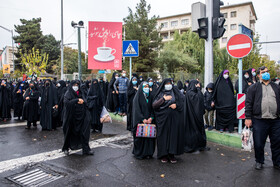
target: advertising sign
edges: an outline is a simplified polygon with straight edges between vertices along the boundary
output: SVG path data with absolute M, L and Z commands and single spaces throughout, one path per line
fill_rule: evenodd
M 10 74 L 10 64 L 3 64 L 3 74 Z
M 122 22 L 101 22 L 89 21 L 88 44 L 88 69 L 103 69 L 122 70 Z

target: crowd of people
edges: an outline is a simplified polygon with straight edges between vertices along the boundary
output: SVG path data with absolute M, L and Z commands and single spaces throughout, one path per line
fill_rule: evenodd
M 114 72 L 109 83 L 100 78 L 89 81 L 53 81 L 48 79 L 43 81 L 32 80 L 28 81 L 8 82 L 4 78 L 1 82 L 0 95 L 0 116 L 3 121 L 11 119 L 11 109 L 13 109 L 15 118 L 27 121 L 26 129 L 30 129 L 32 125 L 36 128 L 38 120 L 43 130 L 54 130 L 58 127 L 62 126 L 64 134 L 64 144 L 62 150 L 65 154 L 69 155 L 69 150 L 82 149 L 84 155 L 94 155 L 89 145 L 90 132 L 102 133 L 103 125 L 100 120 L 102 111 L 104 107 L 110 112 L 122 116 L 127 116 L 127 130 L 131 131 L 134 140 L 133 155 L 139 159 L 152 158 L 157 148 L 157 156 L 163 164 L 169 161 L 173 164 L 177 162 L 175 155 L 186 153 L 196 153 L 211 150 L 207 146 L 205 129 L 211 130 L 215 129 L 222 133 L 226 131 L 232 133 L 237 125 L 236 112 L 236 94 L 239 90 L 237 81 L 234 87 L 228 70 L 223 70 L 215 82 L 207 85 L 203 95 L 202 90 L 202 84 L 197 80 L 178 81 L 176 85 L 171 77 L 160 82 L 151 78 L 144 80 L 143 76 L 133 75 L 130 81 L 126 75 L 126 71 Z M 279 118 L 280 110 L 279 85 L 269 81 L 270 86 L 260 84 L 272 79 L 264 78 L 263 74 L 268 73 L 267 68 L 263 67 L 257 71 L 253 69 L 243 71 L 242 92 L 249 95 L 246 101 L 246 116 L 245 125 L 250 127 L 253 119 L 255 147 L 258 166 L 260 169 L 264 163 L 263 152 L 265 138 L 269 135 L 272 143 L 273 162 L 276 166 L 280 166 L 280 143 L 279 136 L 280 132 Z M 156 124 L 157 138 L 145 138 L 136 136 L 138 124 Z M 269 122 L 269 127 L 264 125 Z M 262 88 L 262 91 L 255 91 Z M 259 94 L 251 93 L 258 92 Z

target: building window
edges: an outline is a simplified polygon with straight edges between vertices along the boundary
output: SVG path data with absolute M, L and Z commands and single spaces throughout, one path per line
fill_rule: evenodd
M 189 25 L 189 19 L 182 19 L 181 21 L 181 25 Z
M 161 35 L 163 39 L 168 39 L 168 34 L 163 34 Z
M 178 21 L 172 21 L 171 23 L 171 27 L 174 27 L 178 26 Z
M 227 43 L 227 37 L 223 37 L 222 39 L 222 43 Z
M 161 23 L 161 27 L 163 28 L 167 28 L 168 26 L 168 22 L 163 22 L 165 23 Z
M 237 17 L 237 13 L 238 12 L 235 11 L 231 12 L 231 17 L 234 18 L 232 17 Z
M 236 30 L 237 29 L 237 25 L 235 24 L 231 24 L 230 27 L 231 30 Z
M 228 18 L 228 14 L 226 13 L 224 13 L 224 18 Z

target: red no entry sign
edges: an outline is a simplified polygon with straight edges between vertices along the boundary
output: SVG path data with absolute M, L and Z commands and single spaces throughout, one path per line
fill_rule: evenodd
M 229 55 L 235 58 L 242 58 L 248 55 L 251 51 L 253 47 L 253 43 L 252 39 L 248 36 L 244 34 L 237 34 L 233 36 L 232 36 L 229 40 L 227 44 L 227 51 Z

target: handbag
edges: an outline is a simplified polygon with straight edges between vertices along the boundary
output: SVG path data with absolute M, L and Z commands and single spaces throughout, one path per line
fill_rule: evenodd
M 106 108 L 105 109 L 104 105 L 100 116 L 100 123 L 112 123 L 112 120 L 110 115 Z
M 152 124 L 138 124 L 137 126 L 136 137 L 152 138 L 156 138 L 156 125 Z

